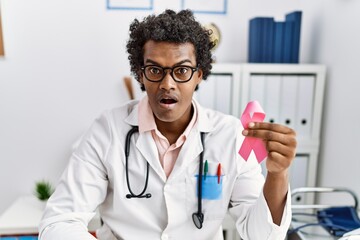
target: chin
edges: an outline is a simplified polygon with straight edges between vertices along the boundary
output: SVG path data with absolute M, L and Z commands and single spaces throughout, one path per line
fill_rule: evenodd
M 173 114 L 166 115 L 168 114 L 162 114 L 159 116 L 160 115 L 155 115 L 155 116 L 159 121 L 171 123 L 171 122 L 175 122 L 178 118 L 177 118 L 173 116 L 171 115 Z

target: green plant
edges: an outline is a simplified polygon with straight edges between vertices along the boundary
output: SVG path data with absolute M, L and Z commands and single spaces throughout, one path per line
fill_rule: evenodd
M 35 191 L 34 193 L 37 198 L 42 201 L 44 201 L 50 198 L 51 194 L 55 191 L 54 190 L 50 182 L 43 180 L 42 180 L 35 183 Z

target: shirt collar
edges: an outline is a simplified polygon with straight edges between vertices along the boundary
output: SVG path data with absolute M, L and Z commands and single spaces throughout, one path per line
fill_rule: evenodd
M 139 102 L 138 113 L 139 132 L 142 133 L 147 131 L 156 130 L 157 130 L 157 128 L 154 117 L 153 112 L 151 108 L 148 100 L 148 96 L 144 96 L 142 100 Z M 198 113 L 196 104 L 195 104 L 193 100 L 192 104 L 194 109 L 194 112 L 191 120 L 184 132 L 183 135 L 187 136 L 190 132 L 191 130 L 194 126 L 196 122 Z
M 209 116 L 209 111 L 204 108 L 194 99 L 193 99 L 192 103 L 197 108 L 193 108 L 197 110 L 197 119 L 194 128 L 197 128 L 199 132 L 211 132 L 214 128 L 211 113 Z M 139 105 L 137 100 L 136 100 L 129 102 L 129 108 L 128 110 L 129 114 L 127 118 L 126 116 L 125 122 L 133 126 L 139 125 Z M 149 104 L 148 100 L 144 100 L 144 98 L 148 99 L 146 95 L 145 95 L 143 99 L 146 104 Z M 149 116 L 149 118 L 154 119 L 150 106 L 147 107 L 149 107 L 151 112 L 151 116 Z M 141 119 L 145 119 L 147 118 L 143 118 Z

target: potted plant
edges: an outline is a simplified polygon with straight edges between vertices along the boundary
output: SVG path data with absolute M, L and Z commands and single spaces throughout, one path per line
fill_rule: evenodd
M 35 183 L 35 189 L 34 193 L 37 198 L 42 201 L 44 201 L 48 200 L 54 191 L 54 189 L 49 181 L 42 180 Z

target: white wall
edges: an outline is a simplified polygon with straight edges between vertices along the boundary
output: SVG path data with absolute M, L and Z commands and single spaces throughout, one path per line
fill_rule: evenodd
M 360 73 L 359 69 L 360 49 L 360 34 L 359 30 L 360 15 L 358 14 L 360 9 L 360 1 L 344 0 L 346 1 L 337 0 L 335 1 L 323 1 L 327 4 L 322 8 L 322 13 L 318 23 L 317 41 L 315 41 L 312 49 L 318 53 L 313 56 L 314 61 L 326 64 L 328 67 L 328 83 L 326 91 L 322 139 L 321 158 L 319 169 L 319 184 L 325 186 L 345 186 L 356 191 L 357 194 L 360 198 L 360 158 L 359 154 L 360 144 L 360 128 L 358 124 L 360 117 L 359 102 L 360 104 Z
M 121 77 L 130 74 L 125 47 L 129 24 L 133 18 L 148 15 L 148 11 L 106 11 L 106 0 L 89 1 L 83 0 L 73 1 L 65 0 L 1 0 L 1 5 L 6 57 L 0 60 L 0 213 L 20 195 L 31 194 L 36 180 L 46 179 L 56 183 L 68 160 L 72 143 L 87 129 L 93 120 L 105 109 L 118 106 L 128 99 Z M 358 138 L 360 131 L 356 124 L 360 114 L 356 105 L 360 100 L 359 90 L 360 80 L 357 65 L 360 54 L 359 35 L 355 27 L 355 22 L 360 22 L 360 17 L 357 13 L 360 8 L 360 2 L 353 0 L 293 0 L 229 0 L 228 15 L 196 15 L 201 22 L 215 22 L 222 30 L 223 41 L 215 53 L 218 62 L 246 62 L 247 55 L 248 19 L 257 16 L 274 16 L 280 21 L 285 14 L 294 10 L 303 10 L 303 21 L 301 41 L 301 63 L 325 63 L 328 67 L 328 82 L 325 103 L 322 151 L 319 180 L 319 185 L 342 186 L 352 187 L 360 197 L 360 176 L 358 172 L 360 168 L 356 150 L 359 144 Z M 179 8 L 180 0 L 154 0 L 156 13 L 166 7 Z

